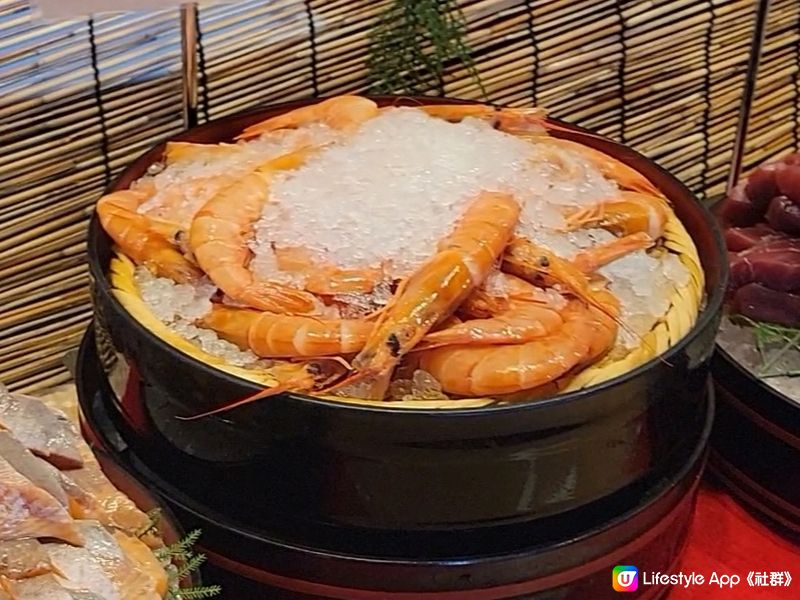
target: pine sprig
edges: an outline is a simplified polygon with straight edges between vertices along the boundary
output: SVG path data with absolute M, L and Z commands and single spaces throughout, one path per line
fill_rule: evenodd
M 177 558 L 182 559 L 191 553 L 191 549 L 199 539 L 201 535 L 201 530 L 194 530 L 187 535 L 181 540 L 171 545 L 160 548 L 155 551 L 157 558 L 164 560 L 170 558 Z
M 456 0 L 393 0 L 392 4 L 380 17 L 370 36 L 371 46 L 368 64 L 372 91 L 379 93 L 406 94 L 444 94 L 444 78 L 447 68 L 460 64 L 466 67 L 470 76 L 479 89 L 483 98 L 487 100 L 487 94 L 475 65 L 470 47 L 466 44 L 466 20 Z
M 180 589 L 175 599 L 176 600 L 203 600 L 215 597 L 221 593 L 221 588 L 215 585 L 215 586 L 196 587 Z

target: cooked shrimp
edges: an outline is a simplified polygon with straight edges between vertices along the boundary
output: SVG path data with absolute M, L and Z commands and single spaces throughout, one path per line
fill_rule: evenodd
M 630 166 L 594 148 L 575 141 L 562 138 L 548 137 L 536 137 L 534 142 L 544 144 L 550 144 L 570 150 L 579 154 L 591 162 L 604 176 L 617 182 L 622 188 L 663 198 L 663 194 L 650 180 Z
M 486 121 L 501 131 L 522 136 L 547 136 L 547 130 L 567 130 L 553 121 L 547 120 L 547 110 L 538 107 L 520 108 L 496 107 L 484 104 L 437 104 L 415 107 L 431 116 L 452 122 L 459 122 L 466 118 L 476 118 Z
M 490 192 L 482 192 L 468 208 L 451 233 L 440 241 L 437 253 L 425 263 L 400 286 L 376 325 L 364 348 L 352 362 L 356 373 L 344 385 L 371 380 L 382 383 L 367 391 L 372 398 L 382 398 L 386 391 L 384 385 L 401 358 L 419 342 L 435 324 L 450 316 L 466 296 L 485 279 L 502 253 L 518 221 L 521 206 L 509 194 Z
M 669 215 L 669 210 L 665 200 L 656 196 L 635 192 L 623 191 L 615 198 L 603 200 L 585 208 L 574 211 L 567 215 L 567 231 L 573 230 L 592 225 L 601 227 L 618 234 L 625 235 L 643 232 L 655 240 L 663 235 Z
M 307 313 L 313 311 L 317 304 L 315 297 L 311 294 L 272 282 L 256 280 L 248 267 L 252 254 L 247 242 L 268 198 L 271 175 L 277 170 L 294 168 L 302 164 L 308 154 L 308 150 L 300 150 L 277 158 L 218 193 L 200 209 L 193 220 L 189 234 L 189 246 L 199 265 L 212 281 L 227 295 L 234 300 L 258 309 L 279 312 Z
M 280 129 L 295 128 L 315 122 L 323 123 L 335 129 L 349 132 L 356 129 L 365 122 L 378 114 L 378 105 L 365 97 L 343 95 L 335 97 L 281 114 L 246 128 L 236 139 L 247 139 Z
M 192 282 L 202 277 L 203 273 L 184 256 L 176 247 L 173 242 L 177 237 L 180 227 L 173 223 L 162 221 L 137 213 L 137 208 L 148 198 L 148 194 L 141 190 L 122 190 L 108 194 L 99 200 L 96 208 L 98 217 L 103 228 L 119 247 L 121 251 L 138 264 L 148 267 L 156 276 L 169 278 L 180 283 Z
M 368 268 L 344 268 L 329 264 L 321 263 L 307 248 L 275 248 L 274 252 L 278 268 L 282 271 L 299 275 L 305 280 L 304 289 L 318 295 L 355 294 L 367 294 L 373 291 L 378 282 L 384 279 L 384 270 L 380 267 Z
M 212 329 L 221 337 L 244 349 L 249 349 L 258 356 L 270 358 L 293 357 L 321 357 L 355 353 L 362 349 L 367 338 L 374 327 L 372 322 L 350 319 L 319 319 L 312 317 L 279 314 L 215 305 L 211 312 L 199 321 L 200 326 Z
M 321 358 L 300 363 L 281 363 L 269 369 L 269 374 L 277 380 L 276 385 L 265 389 L 242 399 L 224 403 L 219 407 L 209 411 L 188 417 L 176 417 L 181 420 L 190 421 L 225 412 L 254 402 L 261 399 L 287 392 L 296 391 L 311 393 L 318 392 L 329 389 L 331 385 L 346 375 L 350 367 L 345 361 L 337 357 Z
M 413 351 L 435 348 L 446 345 L 475 343 L 482 344 L 504 344 L 525 342 L 551 333 L 559 328 L 563 323 L 560 311 L 563 307 L 539 289 L 519 278 L 498 272 L 494 277 L 499 277 L 504 288 L 505 297 L 501 298 L 493 297 L 484 290 L 476 289 L 459 308 L 459 314 L 490 313 L 484 318 L 474 318 L 453 324 L 432 333 L 428 333 Z
M 617 315 L 618 303 L 612 294 L 600 290 L 596 295 L 603 304 L 603 311 L 587 305 L 579 299 L 571 301 L 562 313 L 563 325 L 548 335 L 525 343 L 502 345 L 466 345 L 438 348 L 420 353 L 420 367 L 435 377 L 447 393 L 464 396 L 487 396 L 512 393 L 548 384 L 582 364 L 592 361 L 613 346 L 617 332 L 616 322 L 606 312 Z
M 588 274 L 634 251 L 647 249 L 653 245 L 653 240 L 647 233 L 638 232 L 598 244 L 590 249 L 581 251 L 574 255 L 570 261 L 575 266 L 582 272 Z

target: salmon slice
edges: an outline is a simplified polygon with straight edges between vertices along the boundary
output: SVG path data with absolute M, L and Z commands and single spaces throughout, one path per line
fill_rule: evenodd
M 79 446 L 84 467 L 62 474 L 63 483 L 70 499 L 70 513 L 77 519 L 95 520 L 106 526 L 122 530 L 134 536 L 151 526 L 150 518 L 136 507 L 134 503 L 111 484 L 102 471 L 90 448 L 82 441 Z
M 138 538 L 128 536 L 121 532 L 116 532 L 114 536 L 117 542 L 130 561 L 134 564 L 138 565 L 142 571 L 151 581 L 154 589 L 161 597 L 165 596 L 168 590 L 168 576 L 164 568 L 148 546 Z
M 8 541 L 26 538 L 51 537 L 76 545 L 82 545 L 83 540 L 67 510 L 50 494 L 37 486 L 13 468 L 8 461 L 0 456 L 0 541 Z
M 38 399 L 28 396 L 5 393 L 0 389 L 0 428 L 7 430 L 20 442 L 31 451 L 60 469 L 80 468 L 83 464 L 79 449 L 80 437 L 76 429 L 65 414 L 48 406 Z
M 44 547 L 39 541 L 32 539 L 20 540 L 0 542 L 0 575 L 9 579 L 22 579 L 52 572 L 52 566 Z
M 2 585 L 11 600 L 74 600 L 69 591 L 61 585 L 59 578 L 51 574 L 47 574 L 22 580 L 13 581 L 9 580 L 3 580 Z
M 35 456 L 23 445 L 11 436 L 8 432 L 0 431 L 0 456 L 10 463 L 12 467 L 36 485 L 49 493 L 65 507 L 68 503 L 67 496 L 60 482 L 60 472 L 54 466 Z
M 78 521 L 78 528 L 86 541 L 85 548 L 91 555 L 95 562 L 100 565 L 104 573 L 113 584 L 118 595 L 108 600 L 162 600 L 163 595 L 156 591 L 156 584 L 151 575 L 146 572 L 147 566 L 143 566 L 132 560 L 120 546 L 114 536 L 105 529 L 100 523 L 92 521 Z

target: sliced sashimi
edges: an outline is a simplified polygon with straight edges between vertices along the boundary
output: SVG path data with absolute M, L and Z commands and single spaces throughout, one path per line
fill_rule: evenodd
M 152 582 L 153 588 L 159 595 L 164 596 L 168 590 L 168 575 L 160 562 L 153 553 L 152 549 L 139 539 L 134 537 L 128 536 L 121 532 L 116 532 L 114 536 L 119 545 L 132 563 L 137 565 L 150 580 Z
M 762 243 L 786 238 L 785 234 L 777 231 L 765 224 L 758 224 L 751 227 L 731 227 L 724 231 L 724 235 L 726 244 L 728 251 L 737 252 L 751 248 Z
M 83 463 L 78 447 L 81 439 L 75 427 L 63 413 L 48 406 L 38 399 L 23 395 L 4 393 L 0 389 L 0 428 L 8 430 L 10 434 L 35 454 L 43 458 L 60 469 L 80 468 Z
M 70 500 L 70 511 L 74 518 L 100 521 L 101 524 L 121 530 L 134 535 L 148 528 L 151 522 L 148 516 L 136 507 L 133 502 L 113 486 L 106 477 L 88 445 L 81 441 L 79 448 L 84 467 L 61 474 Z
M 49 574 L 39 576 L 26 579 L 13 581 L 7 580 L 3 582 L 6 591 L 12 600 L 73 600 L 73 597 L 67 589 L 61 585 L 61 581 L 56 575 Z
M 745 186 L 741 184 L 731 190 L 727 197 L 723 202 L 720 212 L 720 216 L 731 226 L 751 226 L 762 220 L 765 212 L 766 206 L 762 207 L 753 203 L 745 192 Z
M 775 229 L 790 235 L 800 235 L 800 206 L 786 196 L 782 195 L 772 199 L 767 210 L 765 217 L 767 223 Z
M 757 283 L 751 283 L 736 290 L 733 300 L 733 307 L 736 312 L 755 321 L 761 321 L 783 325 L 789 327 L 800 327 L 800 295 L 784 292 L 775 291 Z
M 72 544 L 81 545 L 83 540 L 67 510 L 50 494 L 34 484 L 14 469 L 8 461 L 0 457 L 0 542 L 28 538 L 52 537 Z
M 62 544 L 47 544 L 45 548 L 52 564 L 66 581 L 62 585 L 70 589 L 87 591 L 107 600 L 119 600 L 120 596 L 115 584 L 111 580 L 98 560 L 89 548 L 80 548 Z
M 26 539 L 0 542 L 0 576 L 10 579 L 22 579 L 42 575 L 53 571 L 52 565 L 43 545 L 36 539 Z
M 100 523 L 89 521 L 79 521 L 78 526 L 86 541 L 85 548 L 94 558 L 114 585 L 120 600 L 160 600 L 164 597 L 156 591 L 156 584 L 142 566 L 135 563 L 120 546 L 114 536 L 107 531 Z
M 11 466 L 33 483 L 49 493 L 65 507 L 68 503 L 67 495 L 60 482 L 60 473 L 54 466 L 35 456 L 22 444 L 5 431 L 0 431 L 0 456 L 9 462 Z

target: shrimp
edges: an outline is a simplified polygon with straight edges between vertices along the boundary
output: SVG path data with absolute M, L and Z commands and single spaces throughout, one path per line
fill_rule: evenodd
M 381 399 L 385 393 L 389 377 L 403 356 L 421 340 L 435 324 L 449 317 L 472 290 L 479 286 L 491 271 L 511 236 L 519 218 L 520 204 L 509 194 L 484 191 L 472 202 L 451 233 L 439 242 L 437 253 L 406 280 L 399 287 L 366 343 L 353 362 L 355 374 L 343 382 L 345 386 L 372 380 L 379 383 L 367 391 L 369 397 Z
M 587 250 L 580 251 L 574 255 L 570 261 L 577 269 L 586 274 L 592 273 L 623 256 L 635 251 L 647 249 L 653 245 L 653 239 L 646 232 L 638 232 L 599 244 Z
M 278 268 L 282 271 L 301 275 L 305 281 L 304 289 L 318 295 L 355 294 L 367 294 L 373 291 L 378 282 L 384 279 L 384 271 L 382 267 L 368 268 L 343 268 L 328 264 L 320 264 L 316 256 L 309 249 L 293 247 L 291 248 L 274 248 Z
M 666 201 L 659 197 L 637 192 L 623 191 L 615 198 L 600 201 L 588 207 L 571 212 L 567 216 L 567 224 L 566 229 L 570 231 L 591 225 L 596 225 L 618 234 L 627 235 L 634 233 L 644 232 L 653 239 L 658 239 L 663 235 L 669 216 L 669 211 Z
M 277 380 L 277 384 L 273 386 L 241 399 L 224 403 L 215 409 L 187 417 L 175 417 L 180 420 L 190 421 L 221 413 L 250 404 L 260 399 L 293 391 L 300 391 L 308 393 L 321 392 L 330 388 L 332 384 L 340 380 L 349 372 L 350 366 L 342 359 L 338 357 L 316 359 L 298 363 L 280 363 L 274 366 L 269 370 L 269 374 Z
M 550 144 L 573 151 L 591 162 L 606 177 L 618 183 L 622 188 L 649 195 L 664 198 L 663 194 L 650 180 L 630 166 L 594 148 L 569 139 L 550 137 L 540 137 L 535 139 L 535 143 Z
M 180 229 L 178 225 L 137 213 L 138 206 L 148 199 L 148 194 L 142 190 L 120 190 L 106 195 L 98 201 L 96 209 L 98 217 L 103 228 L 123 252 L 136 263 L 148 267 L 156 276 L 169 278 L 180 283 L 194 282 L 203 276 L 202 271 L 189 261 L 174 245 L 173 240 L 177 240 Z
M 549 384 L 577 367 L 595 360 L 613 346 L 617 333 L 616 323 L 607 313 L 618 314 L 618 302 L 612 294 L 603 290 L 596 292 L 598 301 L 602 303 L 603 311 L 587 305 L 579 299 L 572 300 L 562 313 L 563 325 L 546 336 L 523 343 L 500 345 L 467 345 L 443 347 L 423 352 L 420 357 L 420 367 L 438 380 L 446 393 L 463 396 L 488 396 L 512 393 Z
M 221 337 L 244 349 L 248 349 L 260 357 L 271 358 L 302 357 L 321 357 L 355 353 L 361 350 L 374 327 L 374 323 L 362 320 L 346 319 L 319 319 L 312 317 L 286 315 L 215 305 L 210 313 L 200 319 L 199 324 L 216 332 Z
M 559 328 L 563 323 L 558 303 L 547 297 L 546 293 L 521 279 L 498 271 L 495 276 L 499 278 L 505 290 L 506 297 L 502 298 L 493 297 L 484 290 L 478 289 L 473 292 L 458 309 L 459 314 L 488 313 L 487 318 L 476 318 L 456 323 L 426 335 L 413 351 L 424 350 L 446 345 L 475 343 L 480 344 L 503 344 L 525 342 L 551 333 Z
M 344 95 L 335 97 L 313 104 L 301 107 L 286 113 L 271 118 L 246 128 L 236 139 L 247 139 L 280 129 L 295 128 L 315 122 L 321 122 L 335 129 L 347 132 L 353 131 L 366 121 L 378 115 L 378 105 L 371 100 L 358 96 Z
M 459 122 L 466 118 L 476 118 L 486 121 L 495 128 L 508 133 L 525 137 L 546 137 L 548 130 L 569 131 L 567 128 L 547 119 L 547 111 L 541 107 L 520 108 L 496 107 L 484 104 L 434 104 L 416 107 L 433 117 L 453 122 Z
M 302 164 L 308 154 L 309 150 L 300 150 L 272 160 L 214 196 L 196 214 L 190 229 L 188 244 L 199 265 L 212 281 L 227 295 L 234 300 L 259 309 L 277 312 L 309 313 L 317 307 L 317 299 L 309 293 L 271 282 L 256 280 L 248 267 L 252 254 L 247 244 L 247 239 L 265 204 L 268 200 L 268 191 L 271 174 L 280 169 L 292 169 Z

